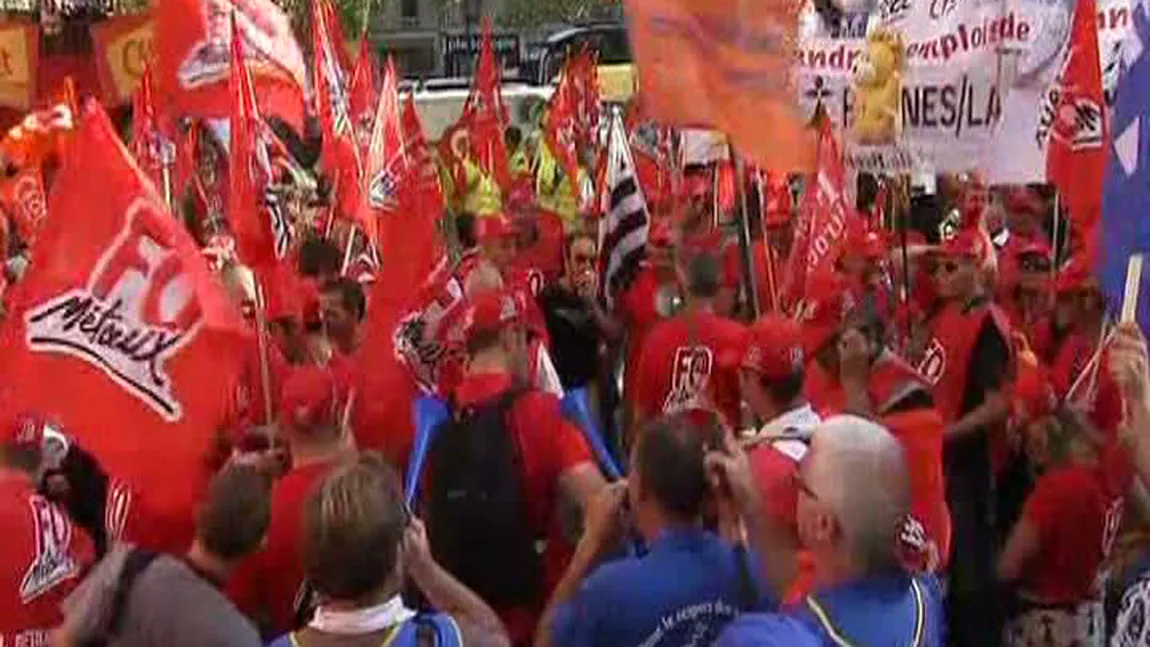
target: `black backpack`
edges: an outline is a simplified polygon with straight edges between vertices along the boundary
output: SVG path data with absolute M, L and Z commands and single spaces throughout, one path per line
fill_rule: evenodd
M 538 604 L 541 585 L 540 560 L 527 512 L 521 447 L 508 423 L 511 408 L 524 391 L 514 390 L 495 399 L 459 410 L 438 428 L 430 450 L 424 502 L 431 550 L 435 558 L 442 566 L 489 603 L 499 607 Z

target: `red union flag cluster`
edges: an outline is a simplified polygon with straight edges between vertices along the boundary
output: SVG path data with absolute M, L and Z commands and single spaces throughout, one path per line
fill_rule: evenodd
M 727 133 L 741 150 L 764 168 L 783 170 L 809 169 L 811 148 L 789 81 L 792 56 L 790 49 L 797 30 L 797 3 L 784 0 L 751 3 L 738 0 L 628 0 L 629 30 L 637 62 L 642 72 L 640 79 L 645 105 L 652 118 L 671 125 L 712 127 Z
M 229 408 L 236 343 L 242 341 L 242 322 L 208 268 L 190 236 L 171 215 L 121 143 L 104 111 L 93 101 L 87 107 L 68 158 L 54 183 L 49 216 L 34 250 L 35 263 L 11 295 L 11 309 L 0 331 L 0 369 L 6 377 L 0 391 L 0 424 L 8 425 L 25 415 L 40 416 L 62 426 L 96 456 L 106 468 L 148 496 L 158 513 L 186 514 L 194 500 L 202 460 Z

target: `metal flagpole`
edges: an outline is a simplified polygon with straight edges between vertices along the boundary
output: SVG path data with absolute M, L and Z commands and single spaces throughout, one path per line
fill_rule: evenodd
M 738 232 L 740 248 L 744 269 L 744 277 L 748 292 L 748 302 L 751 307 L 753 317 L 756 321 L 762 312 L 759 301 L 751 247 L 749 223 L 749 206 L 743 179 L 745 175 L 745 165 L 741 157 L 737 155 L 733 144 L 729 144 L 729 154 L 734 162 L 735 174 L 735 183 L 739 196 L 741 216 Z

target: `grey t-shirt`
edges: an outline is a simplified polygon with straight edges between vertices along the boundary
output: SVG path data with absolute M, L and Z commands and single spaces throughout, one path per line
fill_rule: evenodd
M 161 554 L 137 576 L 128 595 L 118 637 L 110 643 L 117 646 L 192 647 L 224 646 L 255 647 L 262 644 L 255 628 L 232 604 L 223 593 L 177 558 Z M 80 642 L 100 637 L 103 633 L 116 587 L 130 546 L 120 545 L 111 550 L 63 604 L 66 625 L 73 640 Z

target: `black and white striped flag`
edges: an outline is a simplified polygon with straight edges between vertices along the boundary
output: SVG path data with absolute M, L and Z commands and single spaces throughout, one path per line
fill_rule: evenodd
M 645 257 L 650 219 L 646 203 L 639 184 L 622 117 L 617 112 L 612 118 L 609 133 L 607 159 L 605 216 L 600 222 L 600 253 L 602 273 L 602 291 L 608 305 L 613 308 L 617 299 L 631 284 L 638 272 Z

